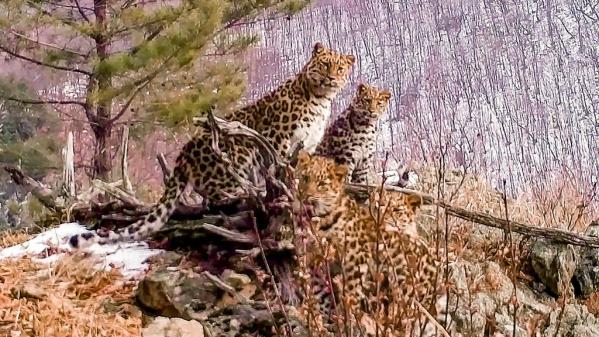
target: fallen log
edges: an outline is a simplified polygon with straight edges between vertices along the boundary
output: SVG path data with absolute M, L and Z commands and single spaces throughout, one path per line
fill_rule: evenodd
M 517 222 L 499 218 L 487 214 L 470 211 L 444 203 L 440 202 L 439 206 L 443 207 L 448 215 L 477 223 L 483 225 L 517 233 L 529 237 L 543 238 L 557 243 L 570 244 L 577 246 L 582 246 L 595 248 L 599 248 L 599 238 L 585 235 L 578 234 L 564 230 L 553 228 L 543 228 L 524 224 Z
M 496 217 L 482 213 L 468 210 L 439 201 L 434 197 L 429 194 L 409 189 L 384 185 L 385 190 L 403 193 L 421 196 L 424 204 L 431 205 L 437 205 L 445 209 L 447 215 L 459 218 L 486 226 L 514 232 L 529 237 L 543 238 L 558 243 L 589 247 L 595 248 L 599 248 L 599 238 L 553 228 L 546 228 L 525 224 Z M 349 184 L 345 187 L 347 192 L 360 200 L 367 200 L 370 192 L 378 188 L 378 186 L 368 185 Z

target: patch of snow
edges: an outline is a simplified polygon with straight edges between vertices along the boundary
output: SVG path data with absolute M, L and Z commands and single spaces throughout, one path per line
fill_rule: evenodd
M 405 182 L 403 177 L 403 171 L 393 170 L 389 170 L 387 171 L 379 172 L 377 176 L 381 176 L 385 178 L 385 184 L 390 185 L 399 185 L 400 182 L 403 182 L 407 188 L 412 188 L 416 186 L 419 180 L 419 177 L 416 172 L 412 171 L 408 171 L 408 178 Z
M 125 278 L 137 278 L 143 275 L 148 266 L 147 259 L 160 253 L 162 250 L 148 248 L 147 243 L 135 242 L 120 242 L 122 243 L 100 245 L 96 243 L 84 250 L 92 256 L 87 257 L 90 261 L 94 261 L 96 268 L 103 270 L 109 270 L 114 267 L 118 267 Z M 77 223 L 65 223 L 55 228 L 39 234 L 27 242 L 0 250 L 0 260 L 7 258 L 15 258 L 27 255 L 33 257 L 34 261 L 45 263 L 52 263 L 57 261 L 63 256 L 65 251 L 74 251 L 68 244 L 68 239 L 73 235 L 84 233 L 89 231 L 84 227 Z M 46 251 L 50 251 L 50 248 L 58 248 L 58 253 L 41 258 L 37 257 Z

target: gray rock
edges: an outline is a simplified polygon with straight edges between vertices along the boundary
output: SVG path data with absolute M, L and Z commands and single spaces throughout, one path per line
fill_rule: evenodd
M 538 277 L 551 293 L 557 296 L 561 296 L 565 289 L 569 289 L 571 281 L 575 271 L 578 259 L 578 254 L 572 245 L 550 243 L 543 240 L 537 240 L 531 248 L 531 264 L 534 271 Z
M 511 302 L 513 294 L 513 287 L 512 282 L 503 269 L 495 262 L 487 262 L 483 264 L 473 264 L 462 261 L 451 266 L 451 280 L 460 296 L 458 300 L 455 295 L 450 297 L 450 308 L 457 308 L 455 311 L 450 309 L 453 325 L 450 332 L 450 336 L 462 336 L 483 337 L 485 333 L 485 328 L 489 326 L 495 326 L 496 332 L 505 336 L 513 336 L 513 331 L 512 315 L 513 309 Z M 525 317 L 538 316 L 545 317 L 552 312 L 552 308 L 543 302 L 543 295 L 535 294 L 532 290 L 521 283 L 517 283 L 516 295 L 519 305 L 518 317 Z M 492 279 L 496 286 L 491 289 L 469 293 L 468 286 L 476 288 L 473 283 L 480 282 L 482 275 L 487 279 Z M 526 330 L 519 320 L 516 327 L 516 336 L 527 337 Z M 555 301 L 550 296 L 544 295 L 550 301 Z M 467 270 L 470 278 L 466 277 L 465 270 Z
M 584 298 L 588 298 L 593 293 L 599 290 L 599 249 L 584 247 L 580 249 L 580 260 L 575 271 L 572 281 L 576 295 L 580 295 Z M 588 227 L 585 234 L 590 236 L 599 237 L 599 221 L 595 221 Z
M 204 328 L 199 322 L 192 320 L 186 320 L 179 318 L 156 317 L 148 326 L 142 329 L 142 337 L 204 337 Z
M 275 325 L 281 328 L 287 325 L 288 318 L 292 337 L 305 337 L 309 336 L 308 332 L 304 325 L 298 317 L 297 311 L 292 307 L 286 307 L 284 313 L 277 308 L 268 309 L 265 303 L 255 302 L 251 305 L 245 304 L 232 305 L 214 312 L 203 321 L 205 325 L 207 336 L 232 337 L 241 337 L 258 336 L 265 337 L 276 336 L 276 332 Z
M 560 309 L 555 310 L 550 314 L 549 321 L 549 325 L 543 333 L 543 336 L 556 336 L 556 331 L 558 332 L 557 336 L 562 337 L 594 337 L 599 336 L 599 321 L 595 318 L 593 314 L 589 313 L 586 306 L 577 304 L 569 304 L 565 306 L 563 314 L 562 315 Z
M 242 289 L 247 285 L 251 283 L 251 280 L 249 276 L 242 274 L 237 273 L 229 269 L 227 269 L 221 274 L 221 279 L 226 283 L 237 290 L 241 290 Z
M 142 306 L 162 316 L 171 317 L 178 317 L 186 319 L 191 319 L 196 311 L 214 307 L 215 303 L 219 300 L 223 292 L 204 276 L 190 271 L 181 271 L 170 268 L 162 267 L 150 273 L 139 283 L 136 295 L 137 299 Z
M 506 312 L 505 307 L 503 311 L 495 313 L 495 319 L 496 327 L 497 331 L 506 336 L 514 336 L 513 314 Z M 515 328 L 516 330 L 515 337 L 529 337 L 525 329 L 519 326 L 518 321 Z

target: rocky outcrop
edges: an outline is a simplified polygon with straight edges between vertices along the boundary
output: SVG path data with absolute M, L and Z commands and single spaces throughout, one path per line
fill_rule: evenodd
M 564 307 L 563 314 L 561 310 L 554 310 L 550 315 L 549 322 L 549 326 L 545 331 L 543 336 L 579 337 L 594 337 L 599 336 L 599 320 L 593 314 L 589 313 L 586 306 L 577 304 L 569 304 Z
M 147 312 L 158 316 L 144 330 L 144 337 L 213 336 L 227 337 L 254 336 L 277 336 L 277 330 L 286 329 L 287 333 L 298 337 L 309 336 L 295 309 L 290 306 L 281 307 L 276 304 L 271 303 L 270 307 L 263 301 L 256 298 L 257 288 L 252 278 L 247 275 L 230 270 L 224 270 L 220 277 L 206 272 L 197 273 L 192 270 L 184 270 L 179 267 L 165 265 L 157 268 L 146 276 L 139 284 L 136 296 L 138 301 Z
M 521 337 L 552 336 L 569 337 L 584 337 L 599 336 L 599 319 L 589 312 L 586 306 L 572 303 L 566 304 L 562 313 L 561 302 L 544 292 L 538 292 L 531 289 L 525 284 L 517 282 L 515 301 L 513 297 L 513 283 L 501 266 L 494 262 L 488 262 L 481 264 L 462 262 L 455 264 L 451 269 L 451 279 L 459 296 L 450 296 L 449 306 L 453 321 L 453 325 L 449 330 L 451 337 L 464 336 L 480 337 L 489 336 L 514 336 L 514 317 L 516 318 L 515 335 Z M 518 303 L 516 315 L 514 315 L 514 303 Z M 561 253 L 555 252 L 554 257 Z
M 584 247 L 580 249 L 580 260 L 578 264 L 572 281 L 576 295 L 586 298 L 595 292 L 599 291 L 599 249 Z M 599 237 L 599 220 L 591 223 L 585 233 L 590 236 Z
M 531 246 L 531 264 L 534 271 L 539 279 L 547 288 L 549 292 L 557 296 L 563 295 L 565 291 L 569 289 L 572 278 L 576 269 L 579 258 L 577 250 L 571 245 L 549 243 L 543 240 L 538 240 Z

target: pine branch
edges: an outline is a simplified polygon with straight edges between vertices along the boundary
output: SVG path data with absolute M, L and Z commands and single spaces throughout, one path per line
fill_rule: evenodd
M 44 62 L 22 55 L 12 51 L 8 48 L 0 44 L 0 51 L 4 51 L 6 53 L 15 57 L 35 64 L 58 70 L 66 71 L 84 74 L 84 75 L 91 76 L 91 72 L 84 70 L 67 67 L 52 64 Z
M 68 105 L 79 105 L 83 107 L 87 105 L 83 102 L 71 100 L 36 100 L 24 99 L 13 97 L 3 97 L 4 99 L 21 103 L 25 104 L 38 105 L 46 104 L 51 105 L 49 104 Z
M 58 20 L 64 24 L 70 26 L 68 27 L 76 28 L 75 25 L 77 22 L 71 19 L 69 19 L 55 15 L 51 12 L 42 8 L 42 6 L 34 1 L 30 0 L 27 1 L 27 4 L 32 8 L 33 8 L 48 17 Z
M 7 32 L 9 33 L 16 36 L 20 38 L 40 45 L 46 47 L 51 48 L 72 54 L 83 57 L 86 57 L 87 55 L 74 50 L 73 50 L 63 47 L 33 39 L 23 34 L 21 34 L 11 29 Z

